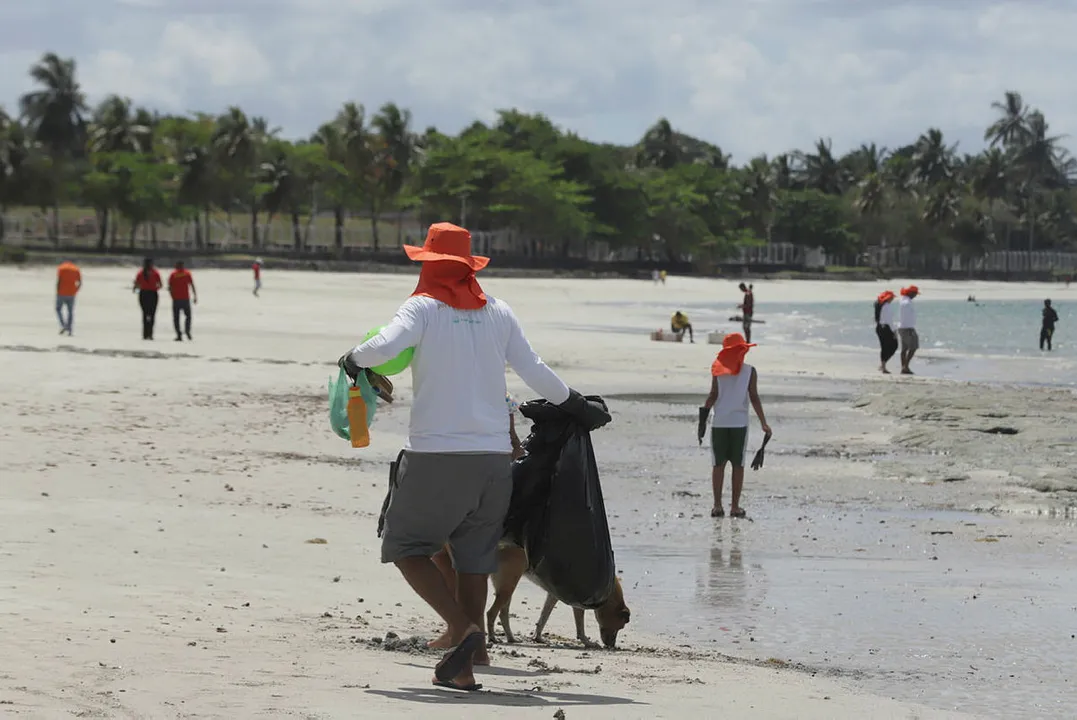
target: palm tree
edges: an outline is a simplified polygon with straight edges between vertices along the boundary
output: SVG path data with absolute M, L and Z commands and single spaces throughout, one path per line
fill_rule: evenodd
M 832 146 L 830 139 L 819 139 L 816 144 L 814 153 L 807 153 L 797 152 L 796 157 L 800 164 L 799 171 L 800 178 L 805 187 L 818 190 L 827 194 L 841 195 L 848 184 L 848 178 L 845 170 L 833 155 Z
M 878 147 L 875 143 L 865 144 L 841 158 L 840 162 L 846 172 L 853 183 L 859 184 L 871 175 L 880 173 L 887 157 L 887 149 Z
M 342 163 L 353 189 L 352 196 L 344 201 L 369 203 L 375 187 L 374 164 L 375 166 L 374 145 L 371 131 L 367 124 L 364 106 L 349 101 L 342 108 L 335 121 L 342 153 Z M 376 235 L 373 250 L 378 251 Z
M 248 194 L 251 187 L 252 174 L 257 156 L 255 133 L 246 115 L 239 107 L 233 106 L 224 114 L 217 118 L 211 145 L 213 149 L 215 163 L 222 172 L 222 185 L 226 194 L 221 199 L 228 215 L 228 222 L 231 229 L 231 213 L 240 196 Z M 259 241 L 256 214 L 252 220 L 252 233 L 251 242 L 253 247 L 258 247 Z M 256 213 L 257 204 L 253 201 L 251 205 Z
M 196 247 L 200 248 L 211 243 L 211 212 L 214 199 L 218 194 L 218 180 L 212 148 L 212 139 L 216 127 L 214 118 L 207 115 L 199 115 L 194 118 L 180 117 L 169 117 L 161 120 L 157 133 L 162 159 L 176 168 L 177 200 L 181 207 L 190 208 L 188 218 L 193 214 Z M 200 210 L 203 217 L 202 223 L 197 219 Z
M 757 237 L 770 242 L 774 218 L 776 199 L 772 165 L 765 155 L 754 157 L 745 169 L 743 187 L 741 193 L 740 203 L 746 212 L 750 227 Z
M 59 242 L 59 206 L 63 176 L 69 160 L 82 154 L 85 143 L 85 124 L 84 114 L 87 110 L 86 101 L 76 77 L 76 65 L 74 59 L 62 59 L 52 52 L 46 54 L 30 70 L 31 79 L 41 88 L 23 95 L 20 101 L 21 114 L 33 139 L 47 149 L 52 161 L 52 183 L 54 190 L 52 199 L 53 219 L 51 234 L 54 241 Z
M 8 207 L 24 201 L 26 197 L 25 189 L 26 181 L 24 167 L 30 151 L 25 130 L 17 120 L 10 117 L 2 107 L 0 107 L 0 244 L 4 241 L 6 233 L 5 216 Z
M 1015 91 L 1007 91 L 1003 102 L 993 102 L 991 107 L 1000 112 L 1000 117 L 985 130 L 984 140 L 989 141 L 992 148 L 1001 144 L 1004 148 L 1022 144 L 1028 134 L 1028 112 L 1021 95 Z
M 914 146 L 913 161 L 916 176 L 919 182 L 929 187 L 933 187 L 951 181 L 954 175 L 953 170 L 953 160 L 956 144 L 952 146 L 946 146 L 942 131 L 936 128 L 930 128 L 926 133 L 922 134 Z
M 784 153 L 776 156 L 773 161 L 772 168 L 775 190 L 782 191 L 792 189 L 794 182 L 794 173 L 791 162 L 790 154 Z
M 95 111 L 93 121 L 89 128 L 89 149 L 91 153 L 104 153 L 127 152 L 150 153 L 153 146 L 153 119 L 146 110 L 140 109 L 133 114 L 130 99 L 112 95 L 105 99 Z
M 415 154 L 416 138 L 411 128 L 411 111 L 402 110 L 393 103 L 386 103 L 372 121 L 372 126 L 377 132 L 385 152 L 380 159 L 379 186 L 373 196 L 378 198 L 378 202 L 371 202 L 372 226 L 375 248 L 378 243 L 377 217 L 383 201 L 393 202 L 399 208 L 397 201 L 408 177 Z M 402 223 L 398 215 L 397 222 L 398 246 L 402 240 Z
M 354 193 L 354 188 L 348 183 L 345 146 L 340 126 L 337 122 L 322 125 L 312 139 L 312 142 L 322 145 L 329 165 L 328 174 L 322 187 L 333 209 L 334 219 L 334 246 L 338 255 L 343 252 L 344 218 L 346 204 Z
M 118 194 L 120 188 L 115 182 L 113 162 L 120 155 L 126 153 L 138 153 L 149 154 L 153 152 L 153 119 L 145 109 L 132 113 L 131 100 L 113 95 L 105 99 L 95 110 L 93 120 L 88 129 L 88 148 L 96 175 L 91 200 L 97 216 L 99 248 L 105 248 L 111 213 L 121 200 Z

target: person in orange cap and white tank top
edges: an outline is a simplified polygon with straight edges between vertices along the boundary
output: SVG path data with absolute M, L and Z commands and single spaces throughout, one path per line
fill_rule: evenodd
M 699 442 L 704 436 L 707 416 L 711 418 L 711 441 L 713 457 L 712 484 L 714 500 L 711 517 L 724 517 L 722 498 L 726 463 L 732 465 L 732 493 L 730 511 L 731 517 L 745 517 L 746 513 L 740 505 L 740 498 L 743 485 L 749 421 L 749 403 L 754 410 L 766 435 L 771 435 L 771 429 L 767 422 L 757 388 L 758 375 L 754 367 L 744 362 L 747 351 L 756 345 L 747 343 L 739 332 L 724 336 L 723 346 L 711 368 L 712 380 L 710 392 L 700 412 Z

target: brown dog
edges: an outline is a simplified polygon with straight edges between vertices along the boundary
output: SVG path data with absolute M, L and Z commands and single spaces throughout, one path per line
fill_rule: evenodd
M 495 593 L 494 600 L 487 614 L 488 637 L 492 643 L 495 637 L 495 623 L 499 619 L 505 632 L 506 642 L 513 643 L 517 641 L 511 630 L 509 608 L 513 594 L 520 580 L 526 572 L 528 563 L 525 549 L 503 541 L 499 546 L 498 570 L 491 578 Z M 621 583 L 618 578 L 613 592 L 607 602 L 594 611 L 599 627 L 602 644 L 609 648 L 615 648 L 618 632 L 629 622 L 631 613 L 624 601 Z M 543 642 L 542 633 L 551 614 L 558 601 L 552 594 L 548 594 L 534 634 L 534 642 Z M 584 626 L 584 609 L 573 608 L 575 620 L 577 639 L 587 647 L 598 646 L 586 636 Z

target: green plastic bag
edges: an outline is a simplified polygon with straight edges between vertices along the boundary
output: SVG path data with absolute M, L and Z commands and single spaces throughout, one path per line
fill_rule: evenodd
M 329 398 L 329 413 L 330 425 L 336 435 L 350 441 L 350 431 L 347 410 L 351 381 L 342 367 L 335 381 L 331 377 L 328 384 Z M 366 405 L 368 427 L 373 424 L 377 406 L 377 395 L 364 373 L 360 373 L 356 384 Z

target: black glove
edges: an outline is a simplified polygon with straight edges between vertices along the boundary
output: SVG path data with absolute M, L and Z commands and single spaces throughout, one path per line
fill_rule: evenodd
M 699 415 L 697 435 L 699 444 L 701 444 L 706 433 L 706 425 L 710 415 L 710 409 L 705 407 L 699 407 Z
M 575 417 L 578 422 L 589 431 L 600 428 L 609 423 L 612 419 L 604 403 L 600 400 L 586 398 L 571 388 L 569 398 L 558 406 Z
M 363 369 L 354 363 L 354 362 L 351 358 L 351 350 L 340 357 L 338 361 L 338 366 L 343 369 L 345 372 L 354 383 Z

